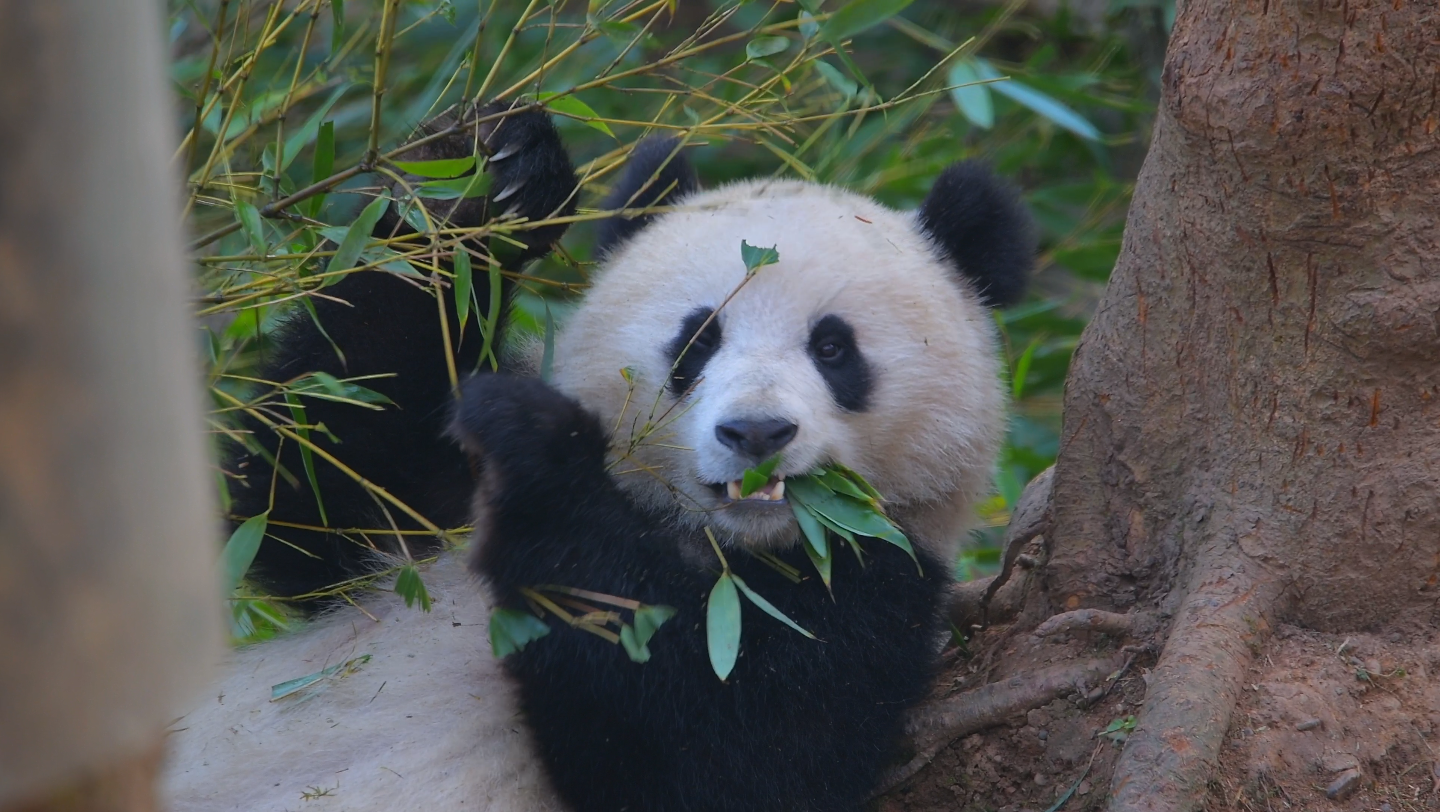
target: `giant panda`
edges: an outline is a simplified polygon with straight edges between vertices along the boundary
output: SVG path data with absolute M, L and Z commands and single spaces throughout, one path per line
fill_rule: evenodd
M 1005 428 L 1005 399 L 991 309 L 1021 295 L 1033 252 L 1028 218 L 1010 187 L 971 163 L 943 170 L 919 210 L 902 212 L 842 189 L 800 181 L 756 179 L 703 192 L 676 141 L 639 143 L 601 208 L 629 213 L 601 224 L 593 284 L 555 339 L 549 380 L 515 372 L 477 374 L 463 384 L 458 403 L 373 429 L 419 431 L 422 453 L 394 457 L 392 478 L 450 477 L 435 492 L 466 488 L 476 532 L 467 553 L 443 555 L 424 575 L 436 605 L 422 614 L 388 593 L 330 611 L 289 636 L 235 652 L 210 696 L 174 725 L 164 790 L 173 808 L 189 810 L 343 809 L 604 810 L 854 810 L 860 808 L 900 743 L 905 714 L 927 691 L 943 636 L 943 606 L 956 549 L 985 486 Z M 847 465 L 885 496 L 887 513 L 911 539 L 914 555 L 875 539 L 862 539 L 858 555 L 836 554 L 829 588 L 813 575 L 784 483 L 827 464 Z M 546 583 L 675 609 L 649 642 L 649 661 L 636 663 L 619 645 L 546 616 L 549 632 L 498 662 L 491 653 L 486 628 L 492 610 L 528 611 L 526 590 Z M 570 170 L 542 116 L 519 113 L 523 143 L 506 156 L 537 171 L 493 185 L 523 211 L 558 211 L 571 204 L 552 182 Z M 713 670 L 706 639 L 707 599 L 724 567 L 816 639 L 808 639 L 744 600 L 739 658 L 724 681 Z M 379 347 L 408 341 L 417 325 L 390 319 L 365 322 L 330 339 Z M 778 454 L 780 462 L 763 488 L 741 497 L 742 472 Z M 394 387 L 396 403 L 420 386 L 450 397 L 443 383 L 403 372 Z M 326 675 L 295 695 L 270 702 L 272 687 L 314 672 Z M 742 260 L 741 243 L 775 248 L 777 261 L 754 270 Z M 315 581 L 269 570 L 270 583 L 309 588 Z M 389 448 L 400 439 L 361 433 L 343 440 Z M 384 314 L 384 300 L 355 304 Z

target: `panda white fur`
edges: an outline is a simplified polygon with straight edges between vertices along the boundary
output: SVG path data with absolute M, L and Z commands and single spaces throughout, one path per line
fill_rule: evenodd
M 553 385 L 513 375 L 476 375 L 466 384 L 448 430 L 477 468 L 473 565 L 485 588 L 469 579 L 459 558 L 443 557 L 425 576 L 436 606 L 423 615 L 388 594 L 330 613 L 292 636 L 236 652 L 211 696 L 174 726 L 165 791 L 175 809 L 852 810 L 860 806 L 897 745 L 905 711 L 924 695 L 932 675 L 951 563 L 1004 431 L 1004 402 L 994 331 L 986 306 L 1009 303 L 1021 292 L 1032 252 L 1026 217 L 1009 190 L 972 164 L 946 169 L 919 212 L 898 212 L 843 190 L 794 181 L 748 182 L 701 193 L 671 141 L 639 144 L 604 207 L 677 206 L 666 214 L 609 221 L 599 238 L 604 267 L 556 340 Z M 749 553 L 763 550 L 811 574 L 783 489 L 783 479 L 838 462 L 858 471 L 886 496 L 890 513 L 915 543 L 918 563 L 890 544 L 866 539 L 863 562 L 848 553 L 834 556 L 833 595 L 813 575 L 796 585 Z M 677 609 L 650 641 L 651 661 L 633 663 L 620 647 L 550 619 L 551 633 L 498 664 L 488 650 L 488 606 L 525 609 L 521 588 L 553 583 Z M 818 639 L 807 640 L 745 602 L 740 660 L 724 683 L 711 670 L 705 639 L 705 600 L 721 569 L 705 529 L 721 542 L 733 571 Z M 733 500 L 741 472 L 779 451 L 783 463 L 759 497 Z M 269 702 L 271 686 L 369 655 L 295 697 Z M 542 170 L 559 163 L 528 156 L 538 206 L 561 207 Z M 778 260 L 747 277 L 740 241 L 777 249 Z

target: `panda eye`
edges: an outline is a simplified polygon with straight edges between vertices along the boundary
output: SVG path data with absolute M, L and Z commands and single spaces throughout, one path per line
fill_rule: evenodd
M 832 340 L 827 340 L 816 346 L 814 353 L 817 359 L 829 363 L 835 363 L 843 359 L 845 352 L 845 348 L 840 342 Z

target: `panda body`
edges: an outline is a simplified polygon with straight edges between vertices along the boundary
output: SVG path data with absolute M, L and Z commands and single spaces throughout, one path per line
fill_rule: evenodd
M 1031 253 L 1025 217 L 1006 188 L 967 164 L 947 170 L 920 211 L 898 212 L 843 190 L 800 182 L 749 182 L 700 193 L 673 145 L 654 141 L 638 147 L 604 207 L 616 209 L 675 204 L 669 213 L 610 222 L 602 233 L 603 268 L 557 339 L 553 384 L 506 374 L 477 375 L 465 384 L 449 430 L 481 473 L 475 489 L 472 563 L 489 595 L 467 581 L 457 558 L 444 556 L 425 576 L 438 602 L 429 615 L 402 609 L 394 595 L 335 612 L 298 634 L 235 653 L 214 701 L 177 723 L 166 788 L 177 809 L 295 809 L 369 809 L 662 810 L 858 810 L 900 740 L 906 710 L 926 694 L 943 633 L 942 608 L 956 545 L 987 479 L 1005 424 L 997 345 L 986 307 L 1015 298 Z M 783 480 L 837 462 L 858 471 L 887 497 L 890 514 L 914 542 L 915 557 L 877 539 L 862 540 L 863 558 L 836 542 L 831 589 L 814 576 L 786 501 L 733 498 L 742 471 L 779 451 L 781 465 L 761 495 L 780 496 Z M 549 619 L 550 632 L 498 665 L 487 649 L 488 606 L 526 610 L 523 589 L 553 584 L 676 609 L 650 642 L 650 661 L 634 663 L 618 645 Z M 816 637 L 808 640 L 744 600 L 740 659 L 724 682 L 711 669 L 705 629 L 707 600 L 724 570 Z M 370 659 L 291 698 L 268 702 L 270 686 L 369 654 Z M 748 271 L 740 241 L 778 251 L 778 262 Z M 805 575 L 797 584 L 752 553 L 763 552 Z

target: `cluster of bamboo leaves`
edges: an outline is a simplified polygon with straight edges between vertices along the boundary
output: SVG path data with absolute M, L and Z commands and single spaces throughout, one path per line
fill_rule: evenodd
M 339 400 L 360 408 L 390 408 L 362 379 L 305 374 L 281 382 L 253 375 L 277 325 L 291 312 L 314 317 L 313 301 L 349 272 L 394 273 L 431 290 L 454 286 L 461 319 L 479 318 L 487 336 L 501 317 L 499 302 L 474 300 L 473 273 L 515 279 L 521 290 L 510 320 L 521 329 L 548 336 L 592 268 L 585 238 L 597 200 L 642 134 L 660 130 L 683 138 L 707 182 L 770 173 L 838 183 L 911 207 L 946 162 L 979 154 L 1022 181 L 1041 225 L 1043 265 L 1058 269 L 1068 286 L 1001 316 L 1019 412 L 987 515 L 1001 525 L 1022 482 L 1054 456 L 1060 381 L 1084 315 L 1085 297 L 1113 264 L 1130 183 L 1114 162 L 1149 115 L 1147 70 L 1115 35 L 1083 33 L 1064 19 L 1025 18 L 1017 3 L 963 13 L 945 0 L 806 0 L 800 3 L 715 0 L 460 2 L 437 0 L 171 0 L 172 71 L 185 134 L 174 160 L 186 180 L 186 215 L 192 234 L 215 436 L 246 444 L 233 419 L 243 413 L 302 450 L 303 470 L 277 472 L 287 487 L 311 487 L 323 509 L 314 467 L 344 467 L 343 447 L 317 443 L 329 433 L 305 412 L 313 399 Z M 454 229 L 435 216 L 435 203 L 488 192 L 479 158 L 462 166 L 409 161 L 400 148 L 418 123 L 456 103 L 513 98 L 549 108 L 578 162 L 583 188 L 572 240 L 554 257 L 528 269 L 508 268 L 486 252 L 459 249 L 544 223 L 497 222 L 469 230 Z M 242 577 L 270 519 L 257 517 L 239 527 L 223 555 L 239 639 L 262 639 L 284 623 L 283 605 L 252 590 Z M 427 603 L 420 571 L 406 558 L 386 572 L 337 587 L 339 593 L 392 579 L 409 602 Z M 439 528 L 356 477 L 387 511 L 406 514 L 424 529 L 397 533 L 462 538 L 466 528 Z M 418 233 L 394 240 L 372 238 L 370 227 L 388 207 L 398 207 Z M 243 482 L 238 471 L 216 471 L 223 510 L 231 485 L 274 489 L 278 482 Z M 394 528 L 328 528 L 358 541 Z M 384 194 L 401 176 L 419 178 L 394 200 Z

